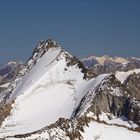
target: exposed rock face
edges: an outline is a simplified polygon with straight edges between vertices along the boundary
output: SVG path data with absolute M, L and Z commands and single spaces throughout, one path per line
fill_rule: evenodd
M 123 110 L 122 111 L 122 115 L 124 115 L 127 119 L 132 121 L 136 123 L 138 126 L 139 129 L 140 127 L 140 101 L 137 101 L 132 98 L 130 99 L 131 98 L 127 98 L 124 103 Z
M 129 117 L 127 118 L 133 121 L 139 125 L 140 127 L 140 73 L 136 74 L 137 73 L 132 73 L 134 74 L 129 75 L 127 79 L 124 81 L 123 86 L 128 89 L 128 90 L 130 93 L 131 99 L 129 99 L 127 100 L 125 106 L 126 104 L 126 108 L 123 110 L 126 112 L 126 116 Z
M 125 81 L 123 85 L 127 88 L 132 95 L 134 97 L 138 100 L 140 101 L 140 73 L 136 74 L 137 73 L 134 73 L 130 75 Z
M 112 113 L 114 116 L 121 117 L 123 116 L 130 121 L 131 121 L 135 122 L 139 127 L 140 123 L 140 113 L 139 102 L 134 100 L 134 98 L 132 95 L 130 98 L 131 92 L 121 84 L 121 82 L 116 79 L 115 75 L 111 74 L 111 75 L 104 79 L 100 85 L 93 91 L 91 91 L 82 99 L 81 103 L 77 109 L 75 116 L 80 116 L 84 114 L 87 115 L 91 112 L 93 113 L 98 120 L 100 120 L 99 116 L 103 113 L 102 112 L 106 113 L 108 117 L 108 119 L 112 119 L 111 118 Z
M 84 106 L 88 105 L 86 104 L 90 104 L 90 107 L 88 108 L 86 113 L 90 112 L 91 111 L 95 113 L 98 116 L 101 112 L 102 111 L 106 113 L 113 113 L 115 115 L 120 116 L 121 114 L 121 110 L 123 106 L 124 97 L 127 96 L 127 91 L 123 89 L 122 85 L 121 84 L 116 78 L 112 73 L 110 76 L 103 80 L 101 84 L 93 91 L 90 92 L 83 98 L 79 107 L 81 107 L 77 109 L 81 111 L 81 113 L 86 112 L 82 109 L 87 107 L 85 107 Z
M 96 76 L 94 72 L 86 68 L 80 60 L 74 56 L 70 57 L 69 58 L 69 54 L 67 58 L 66 56 L 67 63 L 68 61 L 67 66 L 69 66 L 73 65 L 78 64 L 77 66 L 81 69 L 82 73 L 84 73 L 84 79 L 90 79 Z
M 10 115 L 10 112 L 12 108 L 12 103 L 9 103 L 0 108 L 0 127 L 2 123 L 4 121 L 6 117 Z

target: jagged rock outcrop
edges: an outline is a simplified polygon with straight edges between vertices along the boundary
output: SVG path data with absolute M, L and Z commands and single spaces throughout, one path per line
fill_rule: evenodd
M 123 86 L 125 86 L 129 91 L 132 95 L 134 97 L 138 100 L 140 101 L 140 73 L 136 74 L 137 73 L 132 73 L 134 74 L 129 75 L 127 79 L 124 81 Z
M 138 128 L 140 128 L 140 101 L 138 101 L 133 98 L 127 98 L 124 103 L 124 106 L 122 111 L 122 115 L 124 115 L 128 120 L 132 121 L 138 125 Z
M 82 113 L 85 112 L 83 109 L 84 109 L 87 104 L 90 105 L 86 111 L 86 112 L 87 113 L 91 111 L 95 113 L 98 117 L 101 112 L 102 111 L 106 113 L 113 113 L 115 115 L 120 116 L 120 113 L 123 106 L 124 97 L 128 96 L 127 95 L 127 91 L 123 89 L 123 88 L 120 82 L 116 79 L 115 75 L 112 74 L 107 77 L 107 78 L 103 80 L 99 86 L 94 90 L 89 92 L 82 100 L 80 105 L 78 106 L 81 108 L 78 108 L 77 113 L 79 109 Z
M 135 101 L 133 96 L 130 97 L 131 93 L 127 88 L 122 85 L 120 81 L 118 81 L 114 74 L 111 74 L 103 80 L 99 86 L 94 90 L 89 92 L 82 100 L 78 108 L 77 109 L 75 116 L 79 116 L 84 114 L 87 115 L 91 112 L 93 113 L 95 118 L 97 118 L 97 120 L 101 120 L 99 116 L 103 113 L 107 114 L 108 119 L 112 119 L 112 113 L 114 116 L 121 117 L 123 116 L 130 121 L 132 121 L 138 125 L 139 127 L 140 123 L 140 113 L 139 102 Z

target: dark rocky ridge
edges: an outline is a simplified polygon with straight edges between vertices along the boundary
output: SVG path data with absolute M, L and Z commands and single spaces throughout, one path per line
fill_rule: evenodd
M 111 74 L 110 76 L 103 80 L 103 82 L 93 91 L 88 93 L 82 100 L 78 108 L 77 109 L 75 116 L 79 116 L 81 113 L 86 115 L 90 112 L 94 113 L 94 114 L 98 119 L 98 120 L 100 119 L 99 116 L 103 112 L 108 114 L 113 114 L 115 116 L 120 117 L 124 117 L 129 120 L 127 121 L 132 121 L 138 125 L 140 128 L 140 108 L 139 103 L 136 99 L 135 101 L 133 95 L 125 86 L 121 84 L 121 82 L 116 79 L 115 75 Z M 90 107 L 86 108 L 87 104 L 90 104 Z M 108 115 L 108 118 L 111 119 L 111 115 L 110 116 Z

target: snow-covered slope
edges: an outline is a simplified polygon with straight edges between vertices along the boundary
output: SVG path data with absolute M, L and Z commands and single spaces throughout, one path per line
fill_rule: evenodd
M 55 42 L 51 40 L 41 41 L 35 49 L 31 57 L 19 72 L 15 80 L 10 84 L 8 89 L 2 94 L 2 98 L 0 98 L 0 138 L 4 138 L 12 140 L 16 139 L 31 140 L 37 139 L 41 140 L 48 139 L 54 140 L 58 139 L 67 140 L 73 140 L 76 138 L 79 140 L 83 139 L 87 140 L 96 139 L 112 139 L 112 135 L 124 134 L 125 132 L 130 135 L 123 138 L 124 139 L 131 138 L 139 139 L 140 137 L 139 133 L 127 130 L 126 127 L 133 130 L 139 126 L 136 125 L 139 119 L 135 122 L 133 119 L 128 121 L 123 120 L 122 115 L 121 117 L 125 105 L 122 103 L 125 103 L 127 99 L 126 95 L 128 95 L 127 91 L 122 86 L 123 81 L 131 74 L 134 72 L 140 72 L 139 69 L 127 73 L 117 72 L 116 75 L 112 74 L 104 74 L 94 77 L 83 65 L 79 60 L 68 53 Z M 96 58 L 101 64 L 106 63 L 105 56 L 102 58 Z M 124 59 L 114 58 L 117 62 L 123 63 Z M 107 133 L 112 129 L 113 130 L 111 135 Z M 137 115 L 135 114 L 131 114 L 132 117 Z M 123 128 L 119 127 L 122 125 Z
M 125 128 L 123 128 L 115 126 L 111 126 L 95 122 L 91 122 L 89 125 L 84 128 L 84 133 L 82 133 L 83 139 L 86 140 L 131 140 L 133 139 L 138 140 L 140 139 L 140 135 L 139 133 L 130 131 Z
M 48 127 L 46 127 L 41 130 L 31 133 L 24 135 L 17 135 L 14 137 L 9 137 L 5 139 L 8 140 L 50 140 L 98 140 L 96 139 L 103 140 L 126 140 L 130 140 L 134 139 L 135 140 L 139 140 L 140 136 L 140 133 L 128 130 L 129 129 L 120 126 L 120 127 L 113 125 L 108 125 L 103 122 L 97 122 L 93 120 L 91 122 L 90 118 L 81 118 L 77 120 L 71 120 L 73 121 L 63 119 L 59 119 L 56 123 Z
M 14 103 L 12 105 L 12 109 L 10 114 L 4 121 L 0 129 L 0 137 L 18 134 L 22 134 L 38 130 L 58 120 L 59 117 L 71 118 L 80 101 L 85 94 L 92 88 L 97 86 L 104 77 L 105 75 L 101 76 L 97 79 L 88 80 L 84 79 L 84 73 L 82 73 L 82 68 L 79 68 L 79 62 L 73 63 L 74 59 L 70 54 L 66 52 L 59 46 L 55 47 L 55 42 L 51 42 L 53 47 L 48 47 L 48 42 L 44 45 L 47 50 L 37 61 L 34 66 L 33 63 L 34 63 L 32 57 L 27 64 L 31 67 L 26 74 L 19 81 L 16 87 L 12 91 L 9 97 L 6 101 L 8 103 L 14 99 Z M 45 47 L 40 45 L 38 48 Z
M 135 70 L 131 70 L 126 72 L 121 71 L 117 71 L 115 75 L 118 80 L 121 81 L 122 84 L 127 78 L 127 77 L 133 73 L 137 73 L 135 74 L 140 73 L 140 69 L 133 69 Z

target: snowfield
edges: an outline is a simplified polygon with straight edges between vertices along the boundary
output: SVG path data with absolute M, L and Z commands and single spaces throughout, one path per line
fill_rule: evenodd
M 121 83 L 125 83 L 124 82 L 127 78 L 128 76 L 134 73 L 138 74 L 139 72 L 140 74 L 140 69 L 133 69 L 135 70 L 131 70 L 127 72 L 119 71 L 116 72 L 116 77 Z
M 56 121 L 59 117 L 64 116 L 62 117 L 68 118 L 70 117 L 72 112 L 73 112 L 73 106 L 75 105 L 74 96 L 72 95 L 73 91 L 72 87 L 62 83 L 58 84 L 53 84 L 49 86 L 46 88 L 42 88 L 37 91 L 32 92 L 30 95 L 22 95 L 17 98 L 16 102 L 13 106 L 12 115 L 7 118 L 3 124 L 0 132 L 5 134 L 10 135 L 31 132 L 42 128 Z M 61 92 L 60 89 L 64 89 Z
M 0 137 L 8 136 L 12 135 L 21 134 L 32 132 L 40 129 L 55 122 L 61 117 L 67 118 L 71 118 L 75 110 L 79 104 L 83 96 L 90 90 L 96 87 L 102 80 L 106 75 L 98 76 L 100 77 L 87 81 L 83 79 L 83 75 L 84 76 L 80 69 L 77 66 L 77 64 L 72 66 L 67 67 L 67 62 L 65 58 L 66 52 L 64 52 L 59 48 L 50 48 L 47 53 L 42 56 L 38 61 L 36 65 L 31 69 L 27 75 L 25 75 L 14 90 L 14 94 L 16 97 L 15 102 L 12 107 L 11 115 L 6 118 L 2 125 L 0 129 Z
M 110 126 L 108 125 L 102 124 L 95 122 L 91 122 L 89 125 L 89 127 L 85 127 L 85 132 L 83 133 L 82 134 L 84 140 L 139 140 L 140 138 L 140 133 L 130 131 L 125 128 L 118 127 L 114 126 Z
M 140 133 L 132 131 L 129 131 L 127 128 L 119 127 L 112 125 L 113 126 L 100 123 L 94 121 L 87 124 L 89 125 L 84 127 L 84 132 L 80 132 L 82 137 L 81 140 L 139 140 L 140 138 Z M 32 134 L 31 136 L 24 138 L 6 138 L 6 140 L 36 140 L 34 139 L 40 140 L 44 140 L 49 139 L 49 133 L 45 130 L 38 134 Z M 56 131 L 57 132 L 59 136 L 60 137 L 55 139 L 57 140 L 60 140 L 60 138 L 63 140 L 70 140 L 69 137 L 67 137 L 63 131 L 58 128 L 51 131 L 50 132 L 55 135 Z

